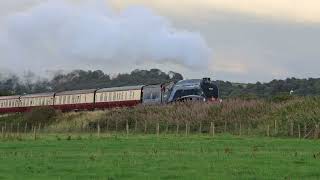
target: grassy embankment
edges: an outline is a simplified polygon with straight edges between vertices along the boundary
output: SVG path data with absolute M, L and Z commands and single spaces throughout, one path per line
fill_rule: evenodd
M 12 133 L 34 131 L 34 127 L 38 131 L 50 133 L 93 132 L 109 133 L 112 132 L 121 132 L 153 134 L 157 133 L 162 134 L 172 133 L 179 134 L 191 134 L 208 133 L 213 134 L 227 133 L 237 135 L 264 136 L 272 136 L 285 137 L 283 136 L 315 138 L 319 136 L 320 110 L 320 97 L 296 97 L 277 101 L 257 100 L 246 100 L 232 99 L 224 101 L 222 104 L 208 104 L 202 103 L 184 104 L 180 104 L 161 106 L 140 106 L 135 108 L 125 109 L 116 109 L 104 111 L 63 113 L 55 112 L 49 109 L 39 109 L 26 114 L 18 114 L 0 118 L 0 126 L 5 134 Z

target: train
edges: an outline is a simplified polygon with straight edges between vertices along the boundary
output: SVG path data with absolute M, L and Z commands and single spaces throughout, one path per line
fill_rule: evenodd
M 219 96 L 219 87 L 209 78 L 204 78 L 202 79 L 198 79 L 182 80 L 176 83 L 169 83 L 154 85 L 145 85 L 131 86 L 96 89 L 75 90 L 71 91 L 45 93 L 16 96 L 4 96 L 0 97 L 0 114 L 28 112 L 35 108 L 44 107 L 50 107 L 64 112 L 69 111 L 104 109 L 124 107 L 133 107 L 141 104 L 146 105 L 165 104 L 184 101 L 192 101 L 215 102 L 220 101 Z

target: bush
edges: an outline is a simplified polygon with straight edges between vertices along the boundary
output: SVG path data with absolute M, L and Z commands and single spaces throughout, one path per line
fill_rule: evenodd
M 276 95 L 271 97 L 271 101 L 277 103 L 286 102 L 294 99 L 294 96 L 291 95 L 287 93 L 280 93 Z
M 34 125 L 39 124 L 50 124 L 54 122 L 59 113 L 53 108 L 51 107 L 41 107 L 33 109 L 29 112 L 28 112 L 24 115 L 24 119 L 26 122 Z

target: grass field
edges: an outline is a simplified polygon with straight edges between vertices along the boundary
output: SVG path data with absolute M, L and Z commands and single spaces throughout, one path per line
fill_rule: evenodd
M 124 136 L 104 136 L 99 138 L 87 135 L 74 135 L 70 137 L 66 135 L 47 135 L 37 140 L 2 140 L 0 144 L 0 179 L 320 179 L 320 141 L 310 140 L 283 139 L 222 136 L 214 138 L 207 136 L 191 136 L 187 137 L 170 135 L 157 137 L 149 135 L 145 136 L 133 135 L 128 137 Z

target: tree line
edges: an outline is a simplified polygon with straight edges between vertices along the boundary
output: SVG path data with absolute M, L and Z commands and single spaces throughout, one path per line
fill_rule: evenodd
M 301 96 L 315 96 L 320 95 L 320 78 L 299 79 L 295 78 L 288 78 L 284 80 L 273 80 L 269 82 L 265 83 L 258 82 L 256 83 L 234 83 L 226 81 L 216 81 L 220 89 L 221 97 L 234 97 L 255 98 L 265 98 L 277 96 L 282 95 L 290 95 L 290 91 L 292 95 Z
M 31 73 L 26 74 L 22 80 L 21 78 L 16 75 L 12 75 L 8 78 L 0 78 L 0 96 L 11 95 L 18 95 L 48 92 L 58 92 L 70 90 L 92 89 L 127 86 L 135 85 L 156 84 L 182 80 L 183 76 L 179 73 L 173 71 L 166 73 L 158 69 L 151 69 L 149 70 L 135 70 L 130 73 L 125 73 L 119 74 L 114 77 L 100 70 L 92 71 L 77 70 L 67 73 L 61 73 L 56 75 L 51 79 L 37 79 L 35 75 Z M 295 78 L 289 78 L 284 80 L 272 80 L 271 82 L 263 83 L 259 82 L 255 83 L 235 83 L 227 81 L 217 80 L 216 83 L 220 89 L 220 94 L 222 98 L 237 97 L 250 98 L 266 98 L 281 95 L 289 95 L 291 90 L 294 95 L 303 96 L 313 96 L 320 95 L 320 78 L 299 79 Z
M 111 75 L 107 74 L 100 70 L 93 71 L 75 70 L 71 72 L 63 74 L 64 73 L 56 74 L 51 80 L 45 79 L 40 79 L 36 77 L 33 73 L 27 73 L 22 79 L 16 75 L 12 75 L 2 80 L 0 79 L 0 96 L 13 95 L 19 95 L 36 93 L 53 92 L 58 92 L 71 90 L 94 89 L 127 86 L 151 84 L 157 84 L 175 81 L 176 82 L 183 79 L 183 77 L 181 74 L 171 71 L 166 73 L 158 69 L 152 69 L 148 70 L 135 70 L 130 73 L 125 73 L 119 74 L 112 78 Z

